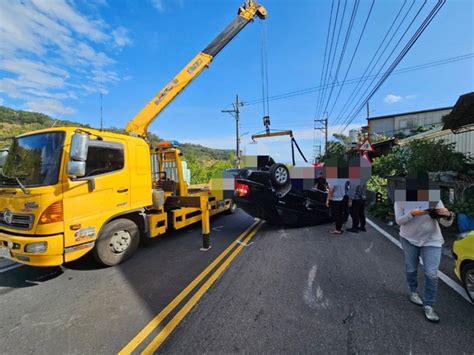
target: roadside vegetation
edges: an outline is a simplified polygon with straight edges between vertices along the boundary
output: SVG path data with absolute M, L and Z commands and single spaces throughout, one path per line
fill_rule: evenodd
M 368 184 L 368 188 L 372 191 L 382 193 L 385 202 L 387 199 L 387 177 L 392 177 L 396 176 L 401 177 L 409 175 L 414 176 L 428 172 L 452 172 L 460 176 L 467 175 L 469 171 L 473 169 L 473 160 L 461 153 L 455 151 L 453 143 L 447 143 L 442 140 L 437 141 L 419 140 L 415 140 L 404 146 L 396 146 L 389 154 L 374 159 L 372 166 L 372 177 Z M 474 213 L 474 196 L 470 196 L 468 192 L 463 202 L 458 202 L 447 206 L 455 212 Z M 382 217 L 393 211 L 387 209 L 392 204 L 375 204 L 370 211 L 375 215 Z
M 390 153 L 373 159 L 372 166 L 372 176 L 367 185 L 367 189 L 380 196 L 382 202 L 375 203 L 369 206 L 369 212 L 376 217 L 384 219 L 393 213 L 393 204 L 388 197 L 388 178 L 393 177 L 415 176 L 428 172 L 452 172 L 461 179 L 465 178 L 469 179 L 469 172 L 474 170 L 474 160 L 467 156 L 455 150 L 455 144 L 446 142 L 442 140 L 435 141 L 425 140 L 415 140 L 406 145 L 394 147 Z M 327 153 L 321 157 L 321 162 L 333 157 L 344 157 L 347 153 L 347 146 L 350 141 L 349 137 L 339 134 L 334 134 L 335 140 L 328 142 Z M 466 189 L 463 197 L 452 204 L 445 202 L 449 209 L 457 213 L 462 212 L 474 216 L 474 188 Z M 371 142 L 387 139 L 387 137 L 381 136 Z

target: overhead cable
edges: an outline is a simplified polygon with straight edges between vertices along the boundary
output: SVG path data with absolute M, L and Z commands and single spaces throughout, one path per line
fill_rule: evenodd
M 375 94 L 380 87 L 386 80 L 392 72 L 410 50 L 420 37 L 429 25 L 439 12 L 444 5 L 446 0 L 439 0 L 425 19 L 413 36 L 390 66 L 389 68 L 371 91 L 367 96 L 363 102 L 353 111 L 350 118 L 343 128 L 340 132 L 344 132 L 344 131 L 355 118 L 374 94 Z

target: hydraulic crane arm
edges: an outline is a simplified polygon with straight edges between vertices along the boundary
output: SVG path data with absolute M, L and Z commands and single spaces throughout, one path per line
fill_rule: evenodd
M 202 70 L 208 66 L 213 59 L 242 29 L 257 16 L 261 19 L 265 19 L 267 14 L 265 8 L 252 0 L 248 0 L 239 8 L 237 17 L 201 52 L 188 63 L 168 84 L 151 99 L 133 119 L 127 123 L 126 130 L 129 134 L 146 137 L 148 127 L 159 113 L 160 114 L 169 103 L 202 72 Z

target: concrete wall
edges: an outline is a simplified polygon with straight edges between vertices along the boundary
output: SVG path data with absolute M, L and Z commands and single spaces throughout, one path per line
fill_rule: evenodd
M 394 130 L 394 119 L 393 117 L 389 117 L 387 118 L 372 120 L 368 120 L 368 124 L 370 128 L 370 133 L 383 134 L 389 135 L 390 137 Z
M 442 117 L 446 115 L 452 111 L 450 108 L 445 110 L 435 111 L 431 111 L 415 114 L 410 115 L 394 116 L 394 130 L 397 132 L 402 132 L 405 134 L 410 134 L 410 130 L 419 127 L 423 127 L 427 128 L 434 124 L 438 124 L 442 122 Z
M 442 117 L 446 115 L 452 111 L 452 109 L 447 109 L 443 110 L 429 111 L 419 113 L 395 115 L 378 119 L 368 120 L 368 124 L 370 128 L 370 133 L 383 134 L 391 137 L 395 134 L 400 132 L 406 135 L 410 135 L 410 130 L 419 127 L 423 127 L 428 128 L 432 125 L 438 124 L 442 122 Z

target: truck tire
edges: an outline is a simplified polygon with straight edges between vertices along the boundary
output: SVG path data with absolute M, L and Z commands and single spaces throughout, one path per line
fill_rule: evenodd
M 140 236 L 140 232 L 138 226 L 133 221 L 123 218 L 114 220 L 105 225 L 101 231 L 96 242 L 93 250 L 93 254 L 96 260 L 101 264 L 107 266 L 114 266 L 124 261 L 132 256 L 138 247 Z
M 270 167 L 269 171 L 269 175 L 272 183 L 275 188 L 280 188 L 285 186 L 289 184 L 290 180 L 290 176 L 288 168 L 283 164 L 274 164 Z

